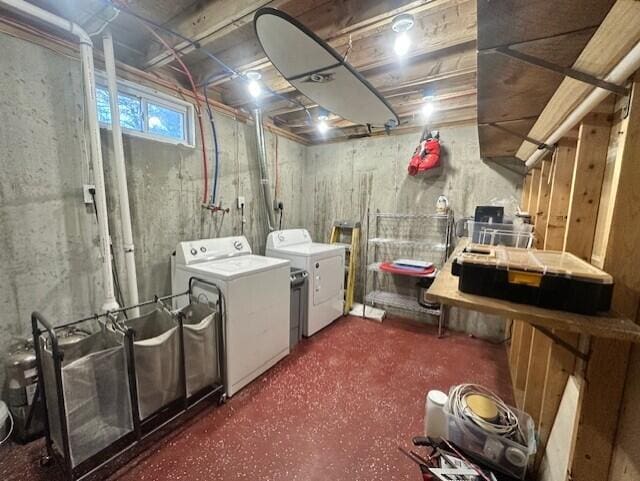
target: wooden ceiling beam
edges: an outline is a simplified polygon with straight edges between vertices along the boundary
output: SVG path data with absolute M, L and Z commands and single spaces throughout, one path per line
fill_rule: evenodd
M 316 131 L 312 132 L 304 137 L 311 143 L 316 144 L 338 142 L 355 138 L 372 137 L 387 135 L 383 129 L 376 130 L 369 134 L 365 126 L 354 126 L 341 129 L 332 129 L 324 137 Z M 471 107 L 452 111 L 439 113 L 435 114 L 428 122 L 428 126 L 432 129 L 439 129 L 452 126 L 474 124 L 477 120 L 477 112 L 475 107 Z M 400 135 L 413 132 L 421 132 L 425 126 L 425 122 L 421 119 L 413 119 L 390 131 L 390 135 Z M 412 152 L 407 152 L 408 157 Z M 418 139 L 416 138 L 416 146 Z
M 434 98 L 436 109 L 432 118 L 440 118 L 453 111 L 463 109 L 476 108 L 476 89 L 471 90 Z M 408 122 L 412 122 L 416 120 L 421 121 L 423 116 L 420 111 L 424 101 L 420 95 L 408 95 L 403 98 L 399 98 L 391 102 L 401 120 L 401 125 Z M 286 124 L 291 131 L 297 134 L 305 134 L 315 130 L 315 125 L 309 125 L 303 116 L 297 123 L 291 122 Z M 341 129 L 358 125 L 347 120 L 334 116 L 330 116 L 328 121 L 331 129 Z
M 615 66 L 640 40 L 640 2 L 623 0 L 616 2 L 604 20 L 573 65 L 576 69 L 604 79 Z M 562 82 L 547 104 L 529 133 L 529 136 L 545 141 L 558 127 L 563 121 L 589 94 L 593 90 L 592 86 L 571 78 L 566 77 Z M 517 157 L 524 160 L 528 159 L 535 151 L 536 147 L 524 141 L 517 152 Z
M 470 84 L 476 84 L 476 56 L 474 48 L 457 49 L 445 51 L 442 55 L 427 55 L 403 68 L 399 68 L 395 65 L 382 68 L 368 73 L 367 80 L 384 95 L 392 95 L 399 92 L 428 88 L 436 94 L 443 93 L 457 89 L 467 89 Z M 262 106 L 266 115 L 277 116 L 304 110 L 299 106 L 295 105 L 291 102 L 275 97 L 268 97 L 263 99 Z M 283 94 L 310 108 L 314 107 L 315 103 L 295 91 Z
M 165 26 L 195 42 L 199 42 L 201 46 L 214 41 L 253 21 L 254 12 L 261 7 L 272 4 L 278 6 L 286 2 L 277 0 L 217 0 L 203 5 L 195 4 L 192 10 L 188 10 L 171 21 Z M 161 67 L 173 61 L 173 55 L 161 47 L 154 45 L 149 50 L 143 66 L 145 70 Z M 196 48 L 185 41 L 181 41 L 173 47 L 183 55 L 193 52 Z M 175 39 L 171 37 L 170 42 L 174 43 Z
M 437 55 L 443 51 L 461 46 L 470 47 L 475 43 L 475 2 L 466 0 L 458 4 L 433 11 L 429 10 L 427 15 L 416 18 L 416 30 L 413 35 L 415 45 L 407 56 L 400 63 L 393 49 L 393 33 L 390 28 L 375 30 L 372 35 L 354 41 L 348 59 L 349 63 L 361 73 L 392 66 L 399 72 L 410 67 L 413 61 L 429 55 Z M 263 70 L 263 81 L 271 90 L 281 94 L 295 89 L 273 67 Z M 228 84 L 227 93 L 222 96 L 229 105 L 240 106 L 252 101 L 243 82 Z
M 421 89 L 403 90 L 385 96 L 391 105 L 400 116 L 408 110 L 414 111 L 419 109 L 415 106 L 420 106 L 424 103 L 423 96 L 423 91 Z M 476 105 L 476 90 L 475 83 L 470 82 L 465 85 L 460 85 L 456 88 L 434 94 L 433 102 L 438 103 L 443 102 L 443 106 L 449 104 L 452 99 L 455 99 L 473 96 L 473 104 Z M 309 120 L 306 112 L 301 110 L 287 115 L 269 115 L 277 123 L 282 123 L 292 128 L 301 126 L 307 124 Z M 308 110 L 312 118 L 316 118 L 316 113 L 320 107 L 311 105 Z M 337 122 L 341 118 L 330 113 L 329 119 Z
M 395 90 L 382 92 L 387 99 L 412 93 L 417 94 L 421 94 L 426 86 L 433 88 L 434 95 L 444 95 L 450 93 L 475 89 L 475 72 L 470 72 L 465 70 L 457 73 L 452 73 L 442 78 L 425 78 L 422 83 L 417 83 L 413 86 L 409 88 L 402 88 Z M 294 113 L 302 114 L 303 108 L 294 106 L 288 102 L 282 101 L 277 104 L 281 107 L 273 110 L 264 110 L 265 114 L 279 121 L 288 122 Z M 319 106 L 302 96 L 295 101 L 301 101 L 312 114 Z
M 427 51 L 441 49 L 468 41 L 474 41 L 476 36 L 476 26 L 475 3 L 471 0 L 424 0 L 420 2 L 412 2 L 407 5 L 412 8 L 394 9 L 390 14 L 380 15 L 355 23 L 336 31 L 336 25 L 342 25 L 346 19 L 353 18 L 342 10 L 335 8 L 330 11 L 330 19 L 322 12 L 318 12 L 306 21 L 307 13 L 299 19 L 335 49 L 342 53 L 347 51 L 350 39 L 352 44 L 348 59 L 349 63 L 360 70 L 366 68 L 370 69 L 393 62 L 397 64 L 398 60 L 393 50 L 393 33 L 390 26 L 394 16 L 400 11 L 413 14 L 416 19 L 416 25 L 412 31 L 415 46 L 403 61 L 422 55 Z M 288 85 L 271 64 L 267 58 L 262 57 L 236 66 L 237 72 L 244 72 L 248 70 L 261 70 L 266 82 L 284 81 L 285 85 L 273 86 L 277 89 L 284 89 Z M 195 67 L 195 75 L 201 82 L 215 74 L 210 61 Z M 211 78 L 211 85 L 225 84 L 234 78 L 221 71 L 219 77 Z M 358 11 L 361 19 L 367 12 L 371 12 L 371 7 L 363 7 Z M 247 46 L 238 46 L 238 58 L 247 50 Z M 359 2 L 345 2 L 352 10 Z M 380 9 L 386 2 L 378 1 Z M 363 0 L 364 5 L 372 3 Z
M 333 0 L 321 2 L 314 2 L 313 8 L 309 8 L 302 13 L 299 7 L 293 8 L 297 1 L 283 6 L 282 10 L 296 18 L 334 48 L 341 50 L 348 46 L 350 37 L 353 42 L 369 35 L 370 31 L 386 27 L 397 14 L 404 13 L 416 15 L 427 10 L 437 10 L 449 3 L 463 3 L 468 0 L 354 0 L 344 1 Z M 232 47 L 229 52 L 220 53 L 230 59 L 245 59 L 243 63 L 234 62 L 234 67 L 240 74 L 249 70 L 265 70 L 271 66 L 255 36 L 251 33 L 251 40 Z M 212 85 L 222 84 L 236 78 L 210 62 L 202 62 L 195 67 L 196 75 L 200 82 L 212 77 Z M 247 52 L 258 52 L 258 54 L 247 57 Z

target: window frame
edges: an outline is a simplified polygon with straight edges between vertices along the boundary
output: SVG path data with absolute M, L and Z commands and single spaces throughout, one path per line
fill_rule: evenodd
M 132 136 L 177 145 L 183 145 L 192 148 L 196 148 L 195 135 L 195 109 L 193 104 L 164 93 L 150 87 L 122 79 L 117 80 L 118 94 L 124 94 L 139 98 L 141 103 L 142 131 L 131 129 L 121 126 L 122 132 Z M 184 130 L 185 138 L 179 139 L 153 134 L 148 131 L 148 103 L 150 103 L 182 113 L 184 117 Z M 108 91 L 106 73 L 96 71 L 96 89 L 100 86 Z M 111 130 L 111 123 L 99 121 L 100 128 Z

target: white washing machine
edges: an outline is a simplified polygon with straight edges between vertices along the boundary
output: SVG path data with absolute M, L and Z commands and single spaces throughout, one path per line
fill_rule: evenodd
M 303 269 L 309 273 L 308 304 L 307 324 L 303 326 L 303 335 L 309 337 L 328 325 L 343 314 L 344 298 L 345 252 L 344 246 L 313 242 L 310 235 L 306 229 L 290 229 L 270 233 L 267 239 L 266 250 L 266 255 L 291 260 L 291 266 Z
M 174 294 L 187 291 L 190 277 L 197 277 L 213 282 L 219 286 L 223 295 L 226 315 L 225 341 L 226 345 L 225 374 L 226 394 L 231 396 L 274 365 L 289 353 L 290 283 L 290 261 L 282 259 L 253 255 L 247 239 L 242 236 L 180 242 L 175 252 L 172 280 L 172 289 Z M 211 303 L 217 300 L 216 293 L 205 285 L 195 283 L 194 295 L 198 297 L 206 296 Z M 186 296 L 179 296 L 172 307 L 181 308 L 187 303 Z

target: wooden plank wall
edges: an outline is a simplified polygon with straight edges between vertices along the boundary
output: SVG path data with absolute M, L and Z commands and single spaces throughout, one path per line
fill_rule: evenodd
M 567 138 L 560 141 L 551 159 L 543 162 L 527 175 L 523 189 L 522 208 L 532 214 L 537 239 L 535 247 L 551 250 L 566 250 L 590 261 L 594 240 L 611 127 L 613 103 L 610 98 L 583 120 L 578 130 L 577 139 Z M 548 440 L 568 378 L 576 369 L 576 357 L 525 322 L 513 321 L 509 359 L 517 405 L 531 415 L 538 428 L 540 441 L 538 463 Z M 607 358 L 615 371 L 613 392 L 611 399 L 619 404 L 622 392 L 618 378 L 624 374 L 628 352 L 621 344 L 594 340 L 592 344 L 592 357 L 585 375 L 589 382 L 585 383 L 583 405 L 575 435 L 575 455 L 571 470 L 576 480 L 605 480 L 615 431 L 615 418 L 608 417 L 604 420 L 593 421 L 596 411 L 604 412 L 606 395 L 603 389 L 607 381 Z M 570 345 L 578 346 L 578 335 L 569 333 L 553 332 Z M 618 349 L 618 353 L 606 354 L 606 349 Z M 614 259 L 611 248 L 607 248 L 609 258 Z M 599 451 L 601 442 L 606 447 Z
M 640 84 L 637 76 L 628 116 L 624 116 L 619 129 L 615 129 L 612 133 L 621 139 L 614 166 L 616 173 L 608 187 L 610 203 L 604 203 L 611 206 L 611 219 L 603 225 L 607 231 L 604 267 L 615 276 L 618 286 L 614 292 L 614 307 L 640 323 L 640 279 L 638 254 L 640 242 L 640 232 L 636 225 L 631 225 L 640 219 L 640 153 Z M 640 345 L 636 344 L 632 348 L 624 389 L 624 395 L 620 409 L 612 460 L 609 472 L 609 481 L 640 479 L 640 444 L 639 440 L 640 412 L 637 408 L 640 404 Z
M 594 338 L 591 347 L 591 355 L 585 375 L 585 386 L 576 435 L 575 454 L 570 472 L 574 480 L 586 481 L 637 479 L 630 471 L 624 474 L 609 473 L 610 466 L 618 429 L 633 425 L 631 420 L 620 419 L 620 414 L 638 410 L 636 405 L 631 405 L 622 410 L 622 402 L 626 383 L 637 383 L 637 379 L 627 372 L 630 348 L 628 343 Z M 603 269 L 611 274 L 615 281 L 612 309 L 621 314 L 637 321 L 640 302 L 640 273 L 637 268 L 640 263 L 640 252 L 637 247 L 640 242 L 640 231 L 637 225 L 638 215 L 640 211 L 639 196 L 640 169 L 638 160 L 640 152 L 640 83 L 635 82 L 630 100 L 625 137 L 620 146 L 619 171 L 615 185 L 611 187 L 612 215 L 609 223 L 603 265 Z M 627 466 L 637 472 L 640 459 L 635 459 L 636 463 L 630 462 Z

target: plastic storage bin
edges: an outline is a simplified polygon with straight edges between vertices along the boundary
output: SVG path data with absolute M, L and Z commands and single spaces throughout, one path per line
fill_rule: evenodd
M 101 330 L 71 344 L 67 350 L 61 345 L 60 350 L 64 356 L 62 364 L 62 387 L 70 453 L 71 465 L 75 467 L 93 455 L 106 448 L 133 430 L 133 422 L 131 404 L 129 393 L 129 380 L 124 343 L 111 333 Z M 60 407 L 58 403 L 55 368 L 52 350 L 50 344 L 45 336 L 40 336 L 42 371 L 47 405 L 50 433 L 55 448 L 63 455 L 63 434 L 60 422 Z M 93 330 L 102 328 L 96 325 Z
M 185 306 L 180 312 L 183 317 L 183 332 L 185 357 L 186 388 L 188 397 L 199 392 L 199 391 L 220 381 L 220 372 L 219 368 L 216 324 L 219 315 L 205 303 L 196 303 Z
M 468 220 L 467 225 L 468 235 L 472 242 L 487 245 L 502 245 L 510 247 L 529 248 L 533 245 L 534 238 L 533 229 L 533 225 L 521 223 L 495 223 L 479 222 Z
M 462 292 L 503 299 L 515 302 L 585 314 L 594 314 L 599 311 L 609 311 L 613 287 L 613 277 L 570 253 L 557 251 L 542 251 L 471 244 L 453 260 L 452 273 L 459 276 L 458 288 Z
M 481 461 L 503 473 L 520 479 L 524 479 L 528 468 L 531 463 L 536 452 L 535 427 L 533 421 L 529 415 L 514 408 L 511 408 L 518 418 L 521 431 L 526 444 L 521 444 L 506 437 L 495 435 L 484 430 L 471 421 L 454 417 L 445 407 L 445 414 L 447 421 L 447 439 L 459 447 L 471 456 Z

